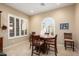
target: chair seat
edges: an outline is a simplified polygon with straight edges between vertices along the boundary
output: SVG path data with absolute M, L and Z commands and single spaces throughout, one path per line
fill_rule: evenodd
M 65 41 L 73 42 L 73 40 L 71 39 L 65 39 Z
M 54 42 L 55 40 L 53 38 L 52 40 L 48 40 L 48 42 Z
M 47 44 L 51 45 L 55 45 L 55 42 L 47 42 Z

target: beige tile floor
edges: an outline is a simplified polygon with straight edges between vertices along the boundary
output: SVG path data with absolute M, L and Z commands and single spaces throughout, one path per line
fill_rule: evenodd
M 29 43 L 29 41 L 25 42 L 23 42 L 20 44 L 6 49 L 4 49 L 4 52 L 9 56 L 31 56 L 31 49 Z M 65 46 L 59 45 L 58 46 L 58 54 L 56 55 L 61 56 L 79 56 L 79 51 L 76 51 L 74 52 L 70 49 L 65 50 L 64 47 Z M 49 52 L 49 54 L 48 55 L 46 54 L 41 54 L 41 56 L 50 56 L 54 56 L 54 52 Z

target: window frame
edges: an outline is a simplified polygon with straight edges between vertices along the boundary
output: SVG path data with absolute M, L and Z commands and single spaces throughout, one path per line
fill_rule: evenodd
M 21 17 L 20 17 L 10 14 L 8 14 L 8 39 L 12 39 L 17 38 L 24 37 L 28 35 L 28 21 L 26 20 L 29 20 Z M 12 38 L 10 35 L 10 28 L 9 30 L 10 26 L 10 17 L 14 17 L 14 36 Z M 24 22 L 25 19 L 26 23 L 27 34 L 26 35 L 24 31 L 24 35 L 21 35 L 21 22 L 22 18 Z M 19 20 L 19 36 L 16 35 L 16 21 L 17 17 Z

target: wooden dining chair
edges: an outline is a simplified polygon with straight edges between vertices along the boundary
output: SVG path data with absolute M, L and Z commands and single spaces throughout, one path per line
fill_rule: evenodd
M 32 35 L 35 35 L 37 33 L 33 32 L 29 35 L 29 37 L 30 47 L 31 49 L 32 43 Z
M 51 39 L 47 40 L 48 50 L 47 48 L 47 53 L 48 55 L 48 51 L 54 51 L 55 52 L 55 56 L 57 56 L 57 51 L 58 53 L 57 48 L 57 35 L 53 38 L 49 38 Z
M 41 44 L 40 37 L 39 35 L 32 35 L 32 51 L 31 55 L 33 56 L 33 54 L 40 55 L 40 48 Z
M 64 45 L 65 49 L 70 48 L 72 48 L 74 52 L 74 42 L 72 39 L 72 33 L 64 33 Z

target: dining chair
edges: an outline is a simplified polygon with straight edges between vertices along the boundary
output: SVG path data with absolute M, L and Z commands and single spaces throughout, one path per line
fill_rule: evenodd
M 31 49 L 32 43 L 32 35 L 35 35 L 36 33 L 37 32 L 32 32 L 29 36 L 30 47 Z
M 32 35 L 32 51 L 31 56 L 33 56 L 33 54 L 39 55 L 40 57 L 40 48 L 41 44 L 40 37 L 39 35 Z
M 64 44 L 65 50 L 68 48 L 72 48 L 74 52 L 74 40 L 72 40 L 72 33 L 64 33 Z
M 58 52 L 57 47 L 57 36 L 56 34 L 54 38 L 49 38 L 51 39 L 47 40 L 47 47 L 48 45 L 47 53 L 48 55 L 48 51 L 54 51 L 55 53 L 55 55 L 56 57 Z

